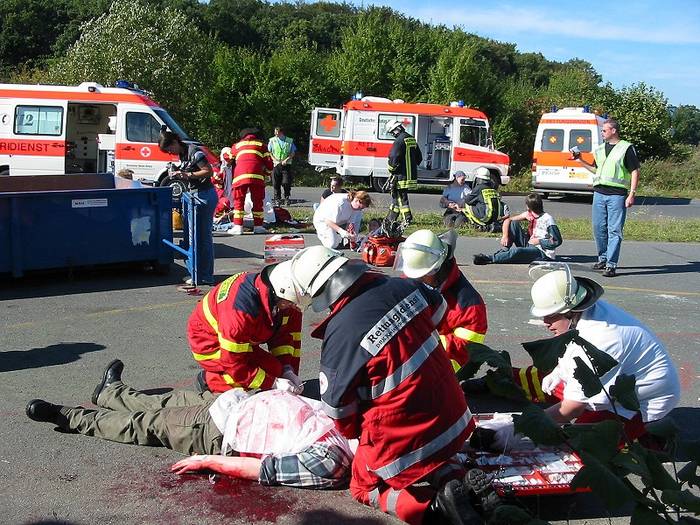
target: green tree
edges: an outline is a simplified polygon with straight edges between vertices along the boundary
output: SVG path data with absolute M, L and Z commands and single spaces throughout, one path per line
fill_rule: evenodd
M 670 152 L 670 118 L 667 109 L 667 100 L 661 92 L 643 83 L 639 83 L 619 90 L 608 108 L 611 117 L 616 119 L 620 124 L 621 137 L 633 143 L 639 156 L 643 160 L 653 157 L 665 158 Z
M 693 105 L 682 105 L 677 107 L 672 108 L 671 115 L 671 122 L 673 129 L 673 142 L 676 143 L 696 145 L 700 144 L 700 109 Z
M 69 50 L 66 55 L 52 63 L 46 76 L 47 80 L 58 83 L 76 84 L 85 81 L 94 81 L 111 86 L 118 78 L 131 80 L 153 93 L 155 99 L 160 102 L 191 131 L 197 131 L 197 118 L 200 112 L 200 100 L 207 91 L 210 83 L 210 67 L 216 44 L 206 35 L 188 25 L 190 21 L 184 14 L 170 8 L 160 9 L 137 1 L 115 0 L 107 13 L 85 24 L 80 38 Z

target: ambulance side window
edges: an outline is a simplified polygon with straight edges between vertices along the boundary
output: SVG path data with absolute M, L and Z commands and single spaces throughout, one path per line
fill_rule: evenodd
M 150 143 L 158 143 L 161 125 L 150 113 L 136 112 L 127 112 L 126 117 L 126 139 L 131 142 Z
M 316 117 L 316 136 L 336 138 L 340 137 L 341 130 L 339 117 L 339 113 L 330 112 L 318 110 Z
M 569 149 L 574 148 L 572 147 L 577 146 L 581 152 L 588 152 L 592 151 L 592 134 L 591 130 L 574 129 L 570 131 L 569 136 Z
M 60 136 L 62 133 L 63 119 L 63 107 L 37 106 L 16 106 L 15 115 L 14 133 L 20 135 L 39 135 Z
M 541 151 L 545 151 L 556 152 L 563 151 L 564 134 L 564 130 L 560 129 L 545 129 L 542 134 Z
M 385 131 L 385 128 L 388 122 L 395 119 L 401 121 L 403 126 L 408 134 L 415 135 L 414 128 L 415 130 L 415 117 L 410 115 L 383 114 L 379 114 L 378 121 L 378 130 L 377 137 L 381 139 L 394 141 L 394 137 Z

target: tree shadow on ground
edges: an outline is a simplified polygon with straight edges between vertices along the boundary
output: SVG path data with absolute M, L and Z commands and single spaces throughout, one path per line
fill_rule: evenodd
M 378 525 L 386 523 L 386 520 L 375 519 L 364 516 L 358 517 L 347 516 L 336 511 L 326 510 L 305 511 L 299 518 L 297 522 L 301 525 L 326 525 L 330 524 L 339 525 Z
M 39 348 L 34 348 L 24 351 L 18 350 L 6 351 L 0 352 L 0 372 L 4 372 L 28 369 L 32 369 L 65 364 L 79 360 L 82 354 L 103 350 L 106 346 L 94 343 L 61 343 Z
M 618 267 L 617 272 L 617 276 L 644 275 L 673 274 L 697 273 L 700 272 L 700 262 L 696 261 L 688 261 L 687 263 L 681 264 L 675 264 L 655 266 L 628 266 Z

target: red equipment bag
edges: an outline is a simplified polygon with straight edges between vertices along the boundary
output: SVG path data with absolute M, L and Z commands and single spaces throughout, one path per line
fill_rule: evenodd
M 379 236 L 369 236 L 363 246 L 362 251 L 362 260 L 369 264 L 378 267 L 390 267 L 394 264 L 396 253 L 399 244 L 406 239 L 402 237 L 390 237 L 381 235 Z

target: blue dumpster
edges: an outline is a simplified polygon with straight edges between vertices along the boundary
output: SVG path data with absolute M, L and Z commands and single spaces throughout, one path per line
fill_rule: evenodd
M 30 270 L 69 268 L 90 265 L 137 262 L 152 263 L 158 270 L 166 270 L 173 261 L 172 251 L 163 243 L 162 239 L 172 240 L 171 189 L 167 187 L 149 187 L 108 174 L 78 174 L 50 176 L 0 176 L 0 273 L 8 272 L 17 277 Z

